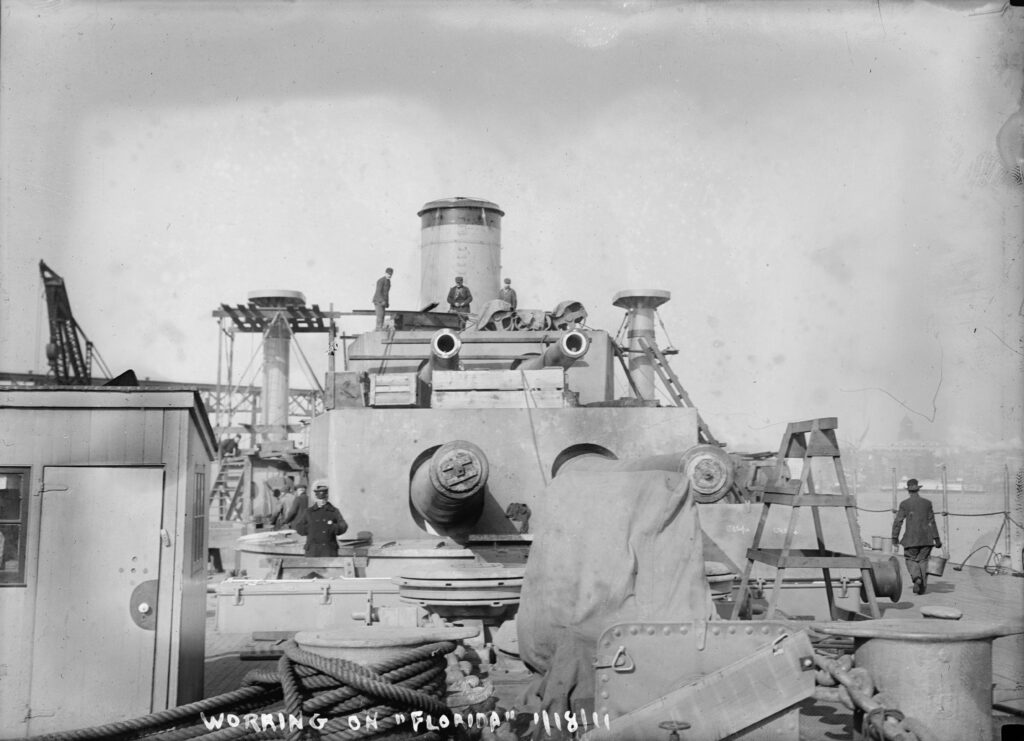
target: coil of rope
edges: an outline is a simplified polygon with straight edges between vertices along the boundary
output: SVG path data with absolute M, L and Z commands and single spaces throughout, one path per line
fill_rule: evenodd
M 876 686 L 866 668 L 853 666 L 853 658 L 846 654 L 835 660 L 815 651 L 814 659 L 817 669 L 815 676 L 817 685 L 815 697 L 830 702 L 840 702 L 849 709 L 861 713 L 860 726 L 865 738 L 875 741 L 935 741 L 934 735 L 916 719 L 904 716 L 882 692 L 875 693 Z
M 129 720 L 94 727 L 32 737 L 41 741 L 89 741 L 99 739 L 174 741 L 196 738 L 212 741 L 239 739 L 269 739 L 337 741 L 351 741 L 387 734 L 389 739 L 438 739 L 439 735 L 427 732 L 401 734 L 401 715 L 418 710 L 435 719 L 450 715 L 446 705 L 445 656 L 456 648 L 453 641 L 441 641 L 403 651 L 391 659 L 365 666 L 339 658 L 329 659 L 300 649 L 294 641 L 286 642 L 275 670 L 254 670 L 247 674 L 238 690 L 185 705 L 156 712 Z M 280 723 L 282 727 L 260 728 L 257 722 L 211 728 L 209 717 L 223 714 L 244 717 L 251 714 L 304 721 Z M 357 729 L 349 725 L 352 718 L 374 718 L 374 723 L 360 723 Z M 305 721 L 318 717 L 315 729 Z

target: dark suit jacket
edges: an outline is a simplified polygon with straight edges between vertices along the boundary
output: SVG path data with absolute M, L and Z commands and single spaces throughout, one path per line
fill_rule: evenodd
M 939 536 L 934 516 L 932 503 L 927 499 L 919 495 L 909 497 L 901 502 L 892 529 L 892 535 L 894 539 L 898 538 L 902 524 L 906 521 L 906 529 L 900 544 L 906 547 L 932 546 Z
M 372 302 L 382 304 L 385 308 L 389 308 L 389 302 L 390 280 L 387 276 L 379 278 L 376 284 L 375 291 Z
M 313 557 L 336 557 L 339 552 L 337 537 L 345 532 L 348 527 L 339 510 L 328 501 L 323 506 L 317 507 L 310 505 L 307 512 L 308 531 L 305 549 L 305 555 Z

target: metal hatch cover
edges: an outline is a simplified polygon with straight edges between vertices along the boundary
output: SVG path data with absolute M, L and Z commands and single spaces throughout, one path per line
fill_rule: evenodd
M 599 715 L 608 715 L 612 720 L 644 706 L 674 690 L 744 658 L 779 638 L 799 629 L 784 621 L 688 621 L 684 622 L 641 622 L 616 624 L 605 630 L 599 639 L 595 661 L 595 708 Z M 782 741 L 798 737 L 799 709 L 793 709 L 767 723 L 735 736 L 746 741 Z

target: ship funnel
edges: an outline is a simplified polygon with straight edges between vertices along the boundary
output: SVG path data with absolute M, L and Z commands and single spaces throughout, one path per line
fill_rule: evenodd
M 640 398 L 649 400 L 654 398 L 654 365 L 643 345 L 655 346 L 655 331 L 654 318 L 657 307 L 666 302 L 672 297 L 669 291 L 653 289 L 622 290 L 613 296 L 613 305 L 627 309 L 627 330 L 629 361 L 628 367 Z
M 486 303 L 498 298 L 501 265 L 500 250 L 501 219 L 504 214 L 496 204 L 480 199 L 458 197 L 428 202 L 418 213 L 421 219 L 421 307 L 436 303 L 440 311 L 448 311 L 447 296 L 456 276 L 462 276 L 473 297 L 470 308 L 471 313 L 478 314 Z
M 290 309 L 305 306 L 305 297 L 301 292 L 285 290 L 260 290 L 249 292 L 249 302 L 261 309 L 280 309 L 278 313 L 268 320 L 263 341 L 263 394 L 262 424 L 274 429 L 266 434 L 268 440 L 287 440 L 288 417 L 291 328 L 288 319 Z

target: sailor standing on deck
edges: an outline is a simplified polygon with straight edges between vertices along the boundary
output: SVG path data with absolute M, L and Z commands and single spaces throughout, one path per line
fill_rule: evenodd
M 942 546 L 936 525 L 931 501 L 920 496 L 918 479 L 908 479 L 906 487 L 910 496 L 901 502 L 892 529 L 892 540 L 894 548 L 900 544 L 904 545 L 904 552 L 907 569 L 913 581 L 915 594 L 924 594 L 927 586 L 927 566 L 933 546 L 937 548 Z M 906 528 L 903 538 L 899 540 L 900 529 L 905 520 Z
M 391 277 L 394 271 L 389 266 L 385 271 L 385 275 L 378 279 L 376 283 L 374 295 L 372 300 L 375 310 L 376 325 L 374 329 L 381 330 L 384 328 L 384 315 L 385 309 L 389 308 L 389 295 L 391 283 Z
M 279 524 L 279 529 L 290 528 L 295 530 L 299 535 L 306 535 L 307 519 L 309 502 L 306 487 L 300 484 L 294 491 L 294 498 L 291 503 L 287 512 Z
M 305 546 L 305 555 L 312 557 L 337 557 L 339 552 L 337 537 L 346 532 L 347 524 L 338 509 L 328 501 L 328 486 L 326 480 L 317 480 L 313 486 L 315 499 L 309 506 L 307 517 L 307 538 Z
M 447 298 L 449 306 L 449 311 L 460 315 L 464 324 L 470 311 L 470 306 L 473 298 L 470 289 L 464 285 L 462 276 L 455 277 L 455 285 L 450 288 Z
M 511 281 L 509 278 L 505 278 L 503 287 L 498 294 L 498 299 L 504 301 L 509 304 L 511 309 L 514 310 L 517 308 L 517 295 L 515 290 L 511 286 Z

